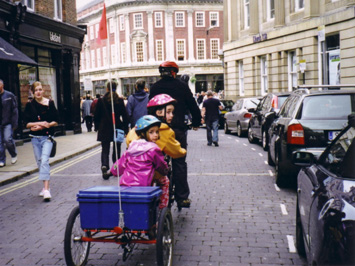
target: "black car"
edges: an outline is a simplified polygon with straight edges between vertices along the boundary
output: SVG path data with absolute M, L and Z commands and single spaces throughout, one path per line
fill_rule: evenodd
M 224 116 L 226 113 L 231 111 L 234 104 L 234 101 L 232 100 L 220 100 L 221 103 L 223 107 L 222 111 L 220 112 L 219 121 L 219 128 L 222 129 L 224 128 L 224 124 L 225 120 Z
M 278 113 L 273 113 L 274 119 L 269 130 L 269 140 L 268 161 L 269 165 L 275 165 L 276 179 L 276 184 L 281 187 L 287 186 L 296 184 L 296 178 L 300 168 L 292 164 L 291 159 L 293 152 L 300 149 L 313 147 L 322 148 L 326 147 L 336 136 L 346 123 L 348 115 L 355 111 L 355 89 L 333 89 L 333 86 L 319 88 L 315 85 L 312 89 L 301 88 L 296 90 L 288 97 Z
M 272 116 L 265 116 L 271 112 L 278 112 L 278 111 L 286 99 L 290 94 L 290 92 L 285 92 L 283 93 L 269 93 L 264 96 L 256 108 L 249 108 L 248 111 L 253 114 L 249 121 L 248 130 L 248 139 L 250 143 L 255 143 L 261 141 L 263 149 L 266 150 L 268 149 L 268 138 L 269 140 L 268 131 L 273 118 Z
M 354 114 L 349 117 L 349 124 L 332 142 L 319 157 L 308 151 L 296 151 L 293 155 L 292 161 L 297 165 L 303 167 L 298 175 L 297 205 L 296 212 L 296 243 L 297 249 L 300 255 L 306 255 L 309 265 L 355 265 L 355 147 L 355 116 Z

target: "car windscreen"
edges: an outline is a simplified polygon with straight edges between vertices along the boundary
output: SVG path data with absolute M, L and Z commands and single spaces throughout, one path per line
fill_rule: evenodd
M 278 96 L 278 108 L 280 108 L 285 101 L 289 95 L 286 95 L 282 96 Z
M 259 102 L 259 100 L 255 99 L 251 99 L 253 100 L 247 100 L 245 103 L 245 108 L 247 109 L 251 108 L 255 108 Z
M 301 119 L 310 119 L 310 120 L 314 119 L 318 120 L 319 119 L 323 120 L 332 119 L 347 119 L 347 117 L 352 111 L 352 106 L 351 99 L 350 95 L 346 94 L 329 94 L 325 95 L 315 95 L 309 96 L 304 98 L 301 116 Z

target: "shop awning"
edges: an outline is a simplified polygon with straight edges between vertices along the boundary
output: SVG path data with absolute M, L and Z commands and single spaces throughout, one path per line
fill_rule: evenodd
M 32 65 L 37 65 L 37 63 L 26 55 L 20 51 L 0 37 L 0 60 L 17 62 L 18 63 Z

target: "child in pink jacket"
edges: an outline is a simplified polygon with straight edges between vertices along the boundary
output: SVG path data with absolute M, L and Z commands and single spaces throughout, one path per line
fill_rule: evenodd
M 169 198 L 169 179 L 167 178 L 168 168 L 167 164 L 164 160 L 164 156 L 160 148 L 155 143 L 159 138 L 159 128 L 161 123 L 155 116 L 147 115 L 140 118 L 136 123 L 135 130 L 140 139 L 132 141 L 129 147 L 122 156 L 112 167 L 110 171 L 115 176 L 120 175 L 120 185 L 125 186 L 151 186 L 153 182 L 153 178 L 156 170 L 160 174 L 158 179 L 155 180 L 162 190 L 159 207 L 161 209 L 168 206 Z M 119 169 L 117 174 L 117 168 Z

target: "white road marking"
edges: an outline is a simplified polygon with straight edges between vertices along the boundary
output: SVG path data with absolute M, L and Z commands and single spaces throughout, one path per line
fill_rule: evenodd
M 270 170 L 268 170 L 270 176 L 274 176 L 273 172 Z
M 287 212 L 285 204 L 280 204 L 282 214 L 284 215 L 288 215 L 288 212 Z
M 247 144 L 243 143 L 244 146 L 247 146 Z
M 257 149 L 254 148 L 250 148 L 254 151 Z
M 234 141 L 239 142 L 239 140 L 237 139 Z
M 287 235 L 287 239 L 289 248 L 289 252 L 292 253 L 296 253 L 296 249 L 293 237 L 292 235 Z
M 263 157 L 263 154 L 261 153 L 259 153 L 259 156 Z
M 280 190 L 280 188 L 275 184 L 274 183 L 275 189 L 275 190 L 279 192 Z
M 267 165 L 269 163 L 266 161 L 263 162 Z
M 228 137 L 228 139 L 233 139 L 230 137 Z

